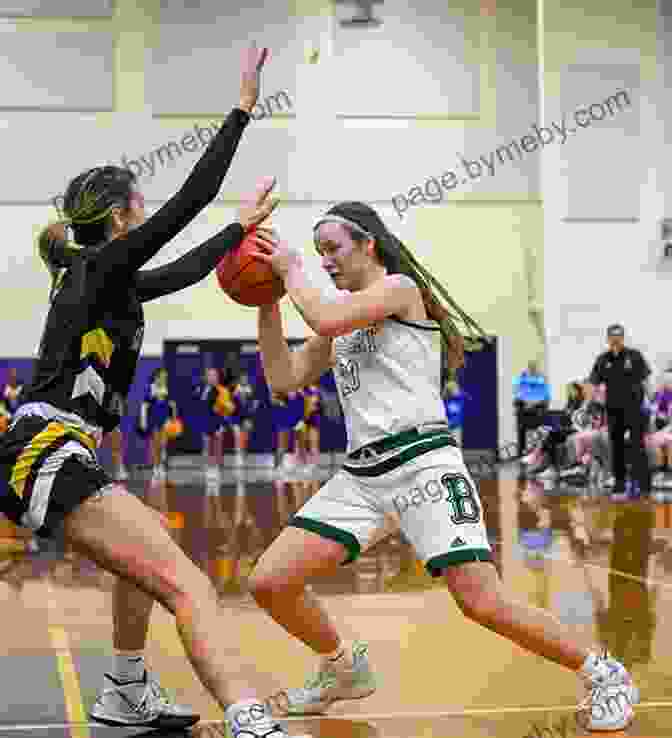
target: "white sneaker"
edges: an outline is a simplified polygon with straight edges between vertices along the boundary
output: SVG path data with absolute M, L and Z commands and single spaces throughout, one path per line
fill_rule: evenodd
M 225 718 L 226 738 L 287 738 L 287 734 L 275 720 L 268 706 L 256 700 L 240 701 L 232 705 L 225 711 Z
M 268 702 L 275 714 L 286 715 L 306 715 L 323 714 L 332 703 L 340 700 L 364 698 L 371 695 L 376 689 L 375 679 L 368 660 L 368 645 L 364 643 L 354 643 L 352 650 L 352 660 L 353 666 L 349 668 L 323 662 L 319 672 L 315 676 L 308 680 L 303 688 L 284 690 L 269 698 Z
M 550 466 L 548 468 L 538 474 L 537 478 L 543 481 L 553 481 L 557 480 L 558 476 L 558 471 L 554 467 Z
M 652 486 L 656 488 L 662 488 L 664 485 L 665 476 L 662 472 L 658 472 L 653 475 L 652 480 Z
M 166 481 L 167 474 L 165 465 L 161 465 L 153 467 L 152 472 L 151 483 L 162 483 Z
M 89 712 L 91 719 L 103 724 L 113 726 L 132 726 L 179 730 L 188 728 L 200 720 L 200 715 L 195 713 L 190 709 L 171 702 L 157 680 L 145 672 L 143 680 L 134 682 L 120 682 L 109 674 L 104 674 L 104 688 Z
M 630 675 L 623 665 L 605 653 L 597 658 L 589 673 L 583 673 L 588 694 L 578 707 L 578 717 L 584 728 L 590 731 L 619 731 L 625 729 L 632 721 L 634 717 L 633 705 L 638 704 L 640 700 L 639 690 L 633 683 Z
M 114 480 L 120 482 L 125 482 L 129 480 L 129 474 L 124 464 L 119 466 L 114 475 Z
M 559 474 L 560 478 L 566 479 L 567 478 L 578 477 L 582 477 L 585 479 L 587 475 L 587 470 L 585 466 L 581 465 L 574 465 L 574 466 L 561 470 Z
M 672 489 L 672 475 L 667 474 L 663 474 L 663 477 L 661 485 L 663 489 Z
M 611 489 L 615 487 L 615 480 L 614 476 L 611 474 L 607 476 L 607 477 L 603 482 L 603 486 L 608 489 Z

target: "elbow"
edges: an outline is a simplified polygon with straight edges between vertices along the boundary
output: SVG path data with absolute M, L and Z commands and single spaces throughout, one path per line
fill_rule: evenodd
M 310 326 L 318 336 L 325 337 L 334 338 L 344 334 L 348 331 L 342 320 L 324 317 L 324 318 L 314 321 Z

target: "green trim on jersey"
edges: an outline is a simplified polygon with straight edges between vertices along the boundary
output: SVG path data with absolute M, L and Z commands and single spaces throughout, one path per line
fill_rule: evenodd
M 341 468 L 354 476 L 361 477 L 374 477 L 390 472 L 407 462 L 423 454 L 436 449 L 451 446 L 457 448 L 458 444 L 453 435 L 446 430 L 436 430 L 422 433 L 415 429 L 411 429 L 367 445 L 350 454 Z M 381 455 L 399 448 L 399 452 L 384 459 L 375 459 Z M 359 462 L 360 460 L 372 463 L 355 465 L 347 462 Z
M 361 548 L 359 541 L 351 533 L 322 522 L 299 516 L 293 516 L 288 523 L 289 526 L 296 527 L 317 534 L 324 538 L 334 541 L 343 545 L 347 550 L 349 554 L 347 559 L 341 565 L 345 565 L 353 562 L 360 556 Z
M 436 556 L 427 561 L 425 566 L 429 574 L 433 577 L 439 577 L 445 568 L 459 564 L 475 562 L 492 562 L 492 553 L 488 549 L 478 548 L 473 549 L 465 550 L 451 552 Z

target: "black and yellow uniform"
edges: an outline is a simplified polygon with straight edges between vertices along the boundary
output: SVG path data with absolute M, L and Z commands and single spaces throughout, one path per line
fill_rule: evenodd
M 23 392 L 22 404 L 8 433 L 0 441 L 0 510 L 17 523 L 45 535 L 80 502 L 112 482 L 97 464 L 94 452 L 103 435 L 117 427 L 136 371 L 144 333 L 143 303 L 196 284 L 212 271 L 225 253 L 239 245 L 244 236 L 244 228 L 236 222 L 173 263 L 153 270 L 138 271 L 167 243 L 189 224 L 217 195 L 250 116 L 242 110 L 234 109 L 210 144 L 178 193 L 149 219 L 124 237 L 100 246 L 74 249 L 59 240 L 49 243 L 48 262 L 65 269 L 53 292 L 32 383 Z

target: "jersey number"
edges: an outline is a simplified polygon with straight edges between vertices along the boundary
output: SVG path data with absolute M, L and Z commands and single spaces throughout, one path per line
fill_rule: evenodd
M 359 366 L 356 361 L 346 359 L 348 360 L 342 360 L 339 364 L 339 372 L 342 382 L 342 390 L 344 397 L 345 397 L 353 393 L 360 388 Z
M 462 475 L 446 474 L 441 479 L 441 483 L 447 491 L 447 500 L 451 508 L 451 519 L 455 524 L 470 523 L 478 523 L 481 516 L 481 511 L 477 501 L 474 488 L 468 479 Z

